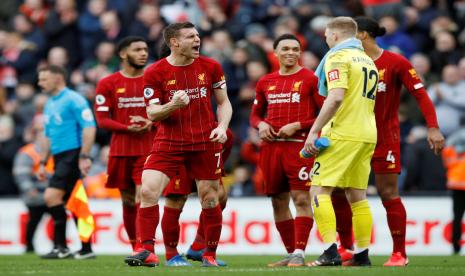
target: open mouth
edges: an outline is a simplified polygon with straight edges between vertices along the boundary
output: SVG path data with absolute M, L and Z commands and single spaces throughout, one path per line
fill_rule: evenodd
M 196 46 L 195 45 L 192 49 L 196 52 L 199 52 L 200 50 L 200 45 Z

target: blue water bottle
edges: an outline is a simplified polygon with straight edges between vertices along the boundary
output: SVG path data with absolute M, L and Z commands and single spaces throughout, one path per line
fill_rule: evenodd
M 315 147 L 316 147 L 321 151 L 325 149 L 330 146 L 330 142 L 328 138 L 326 137 L 319 137 L 315 142 Z M 313 156 L 304 149 L 302 149 L 299 153 L 300 157 L 306 159 L 311 157 Z

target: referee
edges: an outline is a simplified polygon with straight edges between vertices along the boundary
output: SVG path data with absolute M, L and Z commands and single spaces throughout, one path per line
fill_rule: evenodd
M 41 258 L 50 259 L 61 259 L 70 257 L 71 253 L 66 244 L 66 222 L 67 216 L 65 208 L 65 204 L 81 174 L 86 175 L 91 167 L 92 161 L 89 154 L 95 139 L 96 127 L 92 112 L 85 98 L 74 91 L 66 87 L 66 72 L 63 68 L 51 65 L 38 70 L 38 84 L 46 94 L 50 96 L 45 106 L 44 112 L 45 118 L 45 136 L 40 143 L 42 151 L 40 155 L 41 159 L 38 175 L 40 180 L 46 179 L 45 165 L 50 153 L 54 156 L 55 171 L 45 191 L 44 198 L 54 220 L 54 247 L 52 251 Z M 87 251 L 91 252 L 89 243 Z

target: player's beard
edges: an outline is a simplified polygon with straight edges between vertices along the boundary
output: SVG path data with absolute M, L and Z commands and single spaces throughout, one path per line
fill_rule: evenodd
M 143 65 L 137 64 L 134 58 L 128 55 L 128 64 L 132 67 L 136 69 L 143 69 L 145 66 L 145 62 Z

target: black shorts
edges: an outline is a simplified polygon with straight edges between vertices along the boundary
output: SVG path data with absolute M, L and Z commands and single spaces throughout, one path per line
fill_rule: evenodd
M 51 187 L 63 190 L 66 192 L 66 198 L 70 195 L 77 181 L 80 177 L 79 160 L 80 149 L 67 150 L 69 151 L 62 152 L 53 156 L 54 160 L 54 173 L 49 182 L 49 187 Z

